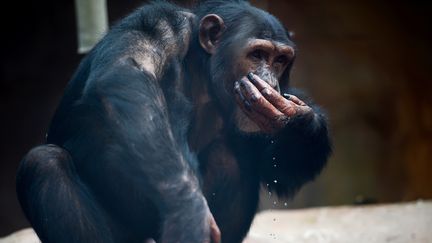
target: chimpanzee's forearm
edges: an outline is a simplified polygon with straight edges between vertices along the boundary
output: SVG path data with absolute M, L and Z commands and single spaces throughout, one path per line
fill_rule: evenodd
M 207 237 L 208 227 L 207 217 L 208 207 L 200 189 L 198 179 L 190 165 L 192 157 L 186 158 L 173 136 L 162 92 L 153 76 L 124 63 L 110 70 L 92 82 L 70 114 L 62 125 L 69 135 L 62 145 L 70 152 L 77 165 L 77 169 L 80 175 L 87 184 L 99 194 L 106 195 L 110 194 L 114 198 L 119 198 L 135 200 L 146 200 L 151 194 L 151 200 L 158 209 L 168 228 L 164 229 L 161 237 L 170 243 L 169 237 L 174 237 L 182 242 L 187 242 L 191 239 L 203 239 Z M 102 185 L 100 179 L 94 175 L 101 175 L 105 178 L 112 178 L 112 180 L 104 180 Z M 191 225 L 196 229 L 192 232 L 183 228 Z M 137 195 L 128 195 L 127 191 L 134 191 Z M 119 74 L 124 82 L 118 82 Z M 79 133 L 72 133 L 78 129 Z
M 285 127 L 279 131 L 271 135 L 262 133 L 254 134 L 244 134 L 238 131 L 234 132 L 232 137 L 233 141 L 233 145 L 246 159 L 245 163 L 253 163 L 261 177 L 261 181 L 271 190 L 275 191 L 280 195 L 291 196 L 303 185 L 317 176 L 324 166 L 331 152 L 331 145 L 326 118 L 318 106 L 315 105 L 300 93 L 290 89 L 289 94 L 294 94 L 302 100 L 307 102 L 308 106 L 312 108 L 313 112 L 290 117 Z
M 263 143 L 264 151 L 260 154 L 260 158 L 257 164 L 258 170 L 261 174 L 263 182 L 268 184 L 269 189 L 274 190 L 280 195 L 292 195 L 303 185 L 309 181 L 313 180 L 320 172 L 326 163 L 331 151 L 331 145 L 325 116 L 321 113 L 317 107 L 312 107 L 314 111 L 313 115 L 301 116 L 292 117 L 284 129 L 274 135 L 262 138 L 261 143 Z

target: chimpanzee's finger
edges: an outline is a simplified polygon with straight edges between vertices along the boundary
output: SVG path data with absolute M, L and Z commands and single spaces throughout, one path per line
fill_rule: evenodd
M 240 89 L 243 94 L 243 95 L 247 101 L 248 100 L 251 105 L 251 108 L 257 111 L 261 114 L 268 118 L 272 119 L 276 119 L 279 117 L 283 116 L 284 114 L 280 111 L 268 101 L 250 81 L 244 78 L 240 81 L 239 80 L 240 85 Z
M 263 132 L 271 133 L 276 131 L 282 128 L 286 125 L 286 116 L 273 107 L 268 101 L 267 102 L 258 91 L 259 90 L 254 90 L 254 86 L 246 79 L 242 79 L 241 81 L 235 83 L 234 91 L 236 100 L 240 107 L 247 116 L 258 125 Z M 252 100 L 259 99 L 264 99 L 264 103 L 267 103 L 273 110 L 270 112 L 266 112 L 262 113 L 262 110 L 258 109 L 254 109 L 255 101 L 248 101 L 247 97 L 251 97 L 251 91 L 257 96 Z M 238 84 L 244 82 L 250 83 L 248 87 L 252 89 L 252 90 L 249 90 L 249 93 L 245 92 L 243 85 Z M 266 114 L 268 116 L 263 116 Z
M 313 114 L 314 112 L 311 107 L 307 106 L 308 105 L 304 105 L 302 106 L 297 106 L 295 107 L 296 111 L 296 114 L 300 115 Z
M 285 98 L 281 95 L 267 83 L 258 76 L 253 74 L 252 72 L 247 75 L 248 80 L 250 80 L 260 92 L 267 101 L 269 102 L 277 109 L 285 115 L 289 117 L 296 115 L 311 113 L 312 109 L 304 102 L 294 95 L 284 94 Z
M 290 117 L 295 115 L 296 113 L 297 107 L 300 106 L 291 101 L 286 99 L 277 92 L 276 91 L 272 91 L 267 88 L 265 88 L 262 92 L 263 96 L 270 102 L 281 112 L 287 116 Z
M 241 108 L 244 108 L 249 111 L 251 110 L 251 106 L 250 102 L 246 99 L 240 89 L 240 84 L 237 80 L 234 85 L 234 92 L 237 103 L 239 104 Z
M 211 214 L 210 220 L 209 218 L 210 229 L 210 233 L 211 243 L 220 243 L 221 241 L 221 234 L 220 230 L 215 221 L 213 216 Z
M 236 91 L 235 94 L 236 101 L 241 109 L 246 115 L 249 119 L 253 121 L 263 132 L 272 132 L 272 125 L 269 119 L 260 114 L 256 111 L 247 106 L 244 101 L 244 97 L 241 93 Z
M 303 106 L 305 106 L 308 105 L 297 97 L 293 95 L 285 93 L 282 95 L 287 99 L 297 104 L 298 105 Z
M 257 88 L 259 90 L 262 92 L 270 92 L 275 95 L 273 96 L 275 97 L 279 97 L 275 94 L 279 94 L 276 90 L 271 87 L 268 83 L 263 80 L 258 76 L 252 73 L 248 73 L 247 77 Z M 294 95 L 284 93 L 283 96 L 287 99 L 293 102 L 298 105 L 304 106 L 307 105 L 307 104 Z
M 268 83 L 263 80 L 258 76 L 251 72 L 247 74 L 247 76 L 248 80 L 254 84 L 259 91 L 260 89 L 260 91 L 267 88 L 273 89 Z
M 268 101 L 275 107 L 284 114 L 288 116 L 292 116 L 296 114 L 295 113 L 296 109 L 295 110 L 296 103 L 285 98 L 281 95 L 267 83 L 264 81 L 258 76 L 251 73 L 250 72 L 247 76 L 248 78 Z

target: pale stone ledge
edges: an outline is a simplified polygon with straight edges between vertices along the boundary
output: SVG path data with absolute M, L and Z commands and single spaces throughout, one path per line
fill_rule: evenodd
M 382 243 L 386 242 L 395 243 L 432 243 L 432 201 L 418 201 L 412 203 L 366 206 L 356 206 L 328 207 L 299 210 L 287 210 L 283 211 L 275 210 L 259 213 L 256 217 L 248 237 L 244 243 Z M 0 243 L 35 243 L 40 242 L 31 229 L 23 229 L 4 238 L 0 238 Z

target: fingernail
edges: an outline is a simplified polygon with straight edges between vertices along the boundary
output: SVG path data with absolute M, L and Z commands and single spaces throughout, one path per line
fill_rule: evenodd
M 284 93 L 283 95 L 286 99 L 290 99 L 291 98 L 289 94 Z
M 235 93 L 240 93 L 240 83 L 239 82 L 235 82 L 234 89 Z
M 251 105 L 252 104 L 248 101 L 243 102 L 245 103 L 245 108 L 249 111 L 251 111 L 252 110 Z
M 252 82 L 255 82 L 255 77 L 254 79 L 253 74 L 254 73 L 250 72 L 247 74 L 247 78 Z

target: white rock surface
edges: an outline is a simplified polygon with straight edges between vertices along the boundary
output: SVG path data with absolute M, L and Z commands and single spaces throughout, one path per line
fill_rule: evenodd
M 386 242 L 395 243 L 432 243 L 432 201 L 419 201 L 413 203 L 354 207 L 349 206 L 337 207 L 327 207 L 312 209 L 280 211 L 276 210 L 263 212 L 257 215 L 247 238 L 243 243 L 382 243 Z M 0 243 L 35 243 L 40 242 L 32 229 L 28 228 L 16 232 L 6 237 L 0 239 Z
M 381 243 L 385 242 L 398 243 L 432 243 L 432 202 L 428 202 L 419 201 L 415 203 L 353 207 L 329 207 L 301 210 L 265 212 L 257 215 L 245 243 L 268 243 L 272 242 L 277 243 Z

